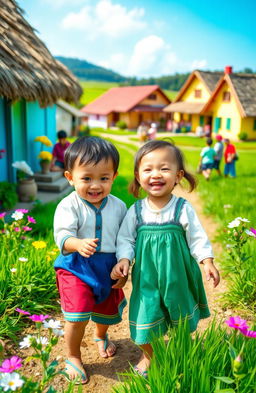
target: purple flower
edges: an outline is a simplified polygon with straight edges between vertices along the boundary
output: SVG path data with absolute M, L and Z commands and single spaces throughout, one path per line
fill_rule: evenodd
M 20 313 L 20 314 L 27 315 L 32 315 L 27 311 L 23 310 L 19 308 L 17 308 L 14 310 Z
M 256 338 L 256 331 L 252 331 L 247 329 L 247 331 L 245 328 L 244 330 L 240 330 L 243 335 L 247 337 Z
M 27 226 L 23 226 L 22 228 L 26 233 L 26 231 L 30 231 L 33 229 Z
M 28 222 L 33 223 L 34 223 L 35 225 L 36 221 L 33 217 L 29 216 L 27 216 Z
M 0 213 L 0 219 L 3 219 L 5 217 L 6 213 L 7 212 L 2 212 L 4 213 Z
M 21 209 L 23 208 L 19 209 L 16 209 L 16 212 L 20 212 L 24 214 L 28 213 L 29 210 L 25 209 Z
M 18 369 L 22 367 L 22 359 L 16 356 L 13 356 L 9 359 L 5 359 L 3 362 L 1 367 L 0 368 L 0 372 L 7 373 L 12 373 L 13 371 Z
M 228 321 L 227 319 L 225 322 L 228 326 L 242 331 L 242 330 L 246 330 L 250 327 L 247 325 L 247 321 L 242 319 L 238 316 L 234 316 L 236 317 L 230 317 Z
M 49 315 L 35 315 L 35 314 L 28 317 L 29 318 L 33 321 L 38 323 L 38 322 L 40 323 L 44 321 L 46 319 L 50 317 Z
M 20 228 L 19 227 L 15 227 L 14 230 L 15 232 L 19 232 L 20 230 Z

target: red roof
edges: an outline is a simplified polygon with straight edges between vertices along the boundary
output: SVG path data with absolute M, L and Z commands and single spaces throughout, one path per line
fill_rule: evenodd
M 162 95 L 170 102 L 169 98 L 165 95 L 158 85 L 150 85 L 146 86 L 134 86 L 116 87 L 112 88 L 92 102 L 87 105 L 81 109 L 84 113 L 93 114 L 106 115 L 112 112 L 127 112 L 137 105 L 148 96 L 153 93 L 157 90 L 161 91 Z

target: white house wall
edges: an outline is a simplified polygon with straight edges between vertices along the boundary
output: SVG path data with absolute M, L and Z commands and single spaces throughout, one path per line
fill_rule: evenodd
M 107 116 L 99 115 L 88 115 L 88 123 L 89 127 L 93 128 L 96 127 L 102 128 L 106 129 L 107 127 Z
M 66 131 L 69 137 L 72 133 L 72 115 L 70 114 L 66 111 L 61 108 L 57 105 L 56 115 L 57 131 L 62 130 Z

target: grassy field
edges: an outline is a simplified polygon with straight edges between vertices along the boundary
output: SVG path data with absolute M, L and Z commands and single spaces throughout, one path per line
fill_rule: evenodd
M 111 88 L 119 86 L 119 84 L 117 83 L 106 82 L 88 81 L 80 81 L 80 83 L 83 89 L 83 93 L 80 99 L 80 103 L 84 106 L 91 102 Z M 166 90 L 164 90 L 165 94 L 172 100 L 173 100 L 177 93 L 177 92 Z

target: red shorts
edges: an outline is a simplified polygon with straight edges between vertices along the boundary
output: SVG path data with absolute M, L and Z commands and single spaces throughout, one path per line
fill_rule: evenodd
M 122 319 L 122 312 L 127 303 L 122 289 L 112 289 L 108 298 L 104 301 L 102 303 L 96 304 L 92 289 L 85 283 L 77 277 L 68 271 L 63 269 L 57 269 L 56 274 L 58 288 L 60 296 L 62 311 L 66 320 L 71 321 L 86 321 L 90 319 L 98 323 L 110 325 L 119 323 Z

